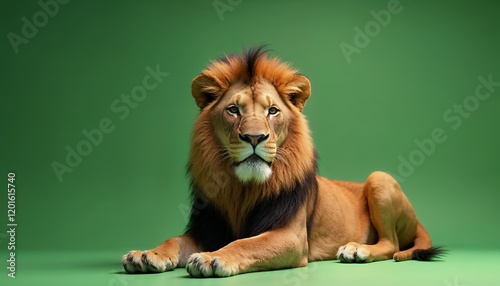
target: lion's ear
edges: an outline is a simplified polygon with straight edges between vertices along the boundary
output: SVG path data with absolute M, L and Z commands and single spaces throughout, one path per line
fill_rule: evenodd
M 192 95 L 195 100 L 197 105 L 202 109 L 212 102 L 216 99 L 219 92 L 219 89 L 216 84 L 212 79 L 205 75 L 201 74 L 193 79 L 191 87 Z
M 294 78 L 291 83 L 293 91 L 289 94 L 289 98 L 292 103 L 298 108 L 302 111 L 302 110 L 305 106 L 307 99 L 310 97 L 311 93 L 311 85 L 309 80 L 305 76 L 301 75 L 295 75 Z

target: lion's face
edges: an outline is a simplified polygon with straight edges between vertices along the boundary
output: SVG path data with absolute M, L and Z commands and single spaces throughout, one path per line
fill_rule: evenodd
M 271 165 L 276 158 L 280 156 L 280 147 L 287 135 L 290 110 L 281 98 L 274 86 L 263 80 L 249 86 L 241 83 L 235 84 L 230 87 L 223 98 L 212 109 L 216 134 L 234 167 L 236 176 L 243 182 L 253 181 L 260 182 L 266 181 L 272 173 Z
M 269 180 L 273 172 L 280 172 L 280 180 L 288 180 L 309 170 L 314 155 L 306 123 L 301 112 L 310 94 L 310 81 L 304 76 L 299 74 L 287 64 L 275 59 L 266 57 L 265 52 L 256 48 L 241 56 L 230 56 L 214 62 L 192 81 L 192 94 L 201 110 L 196 123 L 191 152 L 190 169 L 195 180 L 212 177 L 216 166 L 226 165 L 241 183 L 252 182 L 263 183 Z M 297 170 L 288 172 L 284 169 L 284 165 Z M 293 162 L 302 162 L 292 167 Z

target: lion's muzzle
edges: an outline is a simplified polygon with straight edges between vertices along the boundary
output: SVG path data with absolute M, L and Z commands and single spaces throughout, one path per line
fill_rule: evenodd
M 269 134 L 261 133 L 240 133 L 239 138 L 242 144 L 240 151 L 241 160 L 235 163 L 235 173 L 240 180 L 244 182 L 254 181 L 259 182 L 265 182 L 270 176 L 272 172 L 271 167 L 273 157 L 269 153 Z

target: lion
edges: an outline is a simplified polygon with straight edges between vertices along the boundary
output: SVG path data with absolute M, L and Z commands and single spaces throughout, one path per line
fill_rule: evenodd
M 396 180 L 389 174 L 379 171 L 370 174 L 364 183 L 331 180 L 317 175 L 317 156 L 306 119 L 302 112 L 311 93 L 310 81 L 287 63 L 269 55 L 263 46 L 247 49 L 240 55 L 229 55 L 214 61 L 193 80 L 191 92 L 200 111 L 193 128 L 188 167 L 188 173 L 191 180 L 192 208 L 186 232 L 182 235 L 168 239 L 154 249 L 143 251 L 131 251 L 123 256 L 122 263 L 126 273 L 164 272 L 177 267 L 185 267 L 192 277 L 224 277 L 249 272 L 307 266 L 309 261 L 336 260 L 346 263 L 370 262 L 391 259 L 396 261 L 415 260 L 431 260 L 443 253 L 443 248 L 432 246 L 430 236 L 418 219 L 412 206 Z

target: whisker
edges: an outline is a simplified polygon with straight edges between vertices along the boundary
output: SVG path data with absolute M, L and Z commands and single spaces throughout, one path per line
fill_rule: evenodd
M 228 147 L 220 147 L 219 150 L 219 157 L 221 161 L 229 160 L 231 157 L 231 156 L 228 149 L 226 148 Z

